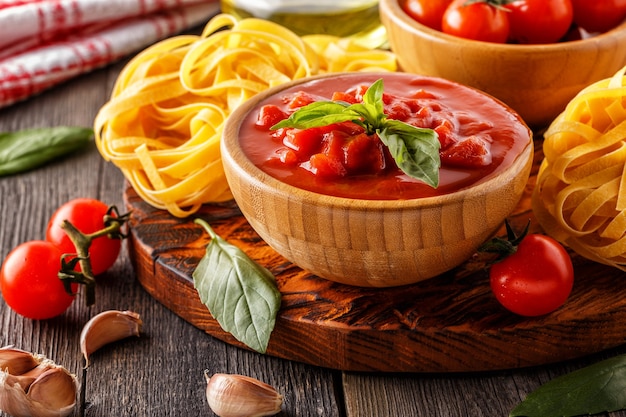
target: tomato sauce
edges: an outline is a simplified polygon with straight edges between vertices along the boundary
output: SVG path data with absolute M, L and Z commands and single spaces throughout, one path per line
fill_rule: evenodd
M 475 90 L 445 80 L 402 73 L 379 74 L 340 75 L 289 88 L 265 100 L 248 113 L 240 129 L 240 141 L 244 152 L 256 166 L 277 179 L 300 188 L 327 195 L 358 199 L 381 200 L 413 199 L 447 194 L 480 183 L 511 164 L 531 139 L 529 130 L 519 117 L 503 104 Z M 348 122 L 326 128 L 269 130 L 271 126 L 286 117 L 298 108 L 312 101 L 337 99 L 359 101 L 362 93 L 375 81 L 382 78 L 384 83 L 384 105 L 387 116 L 420 127 L 435 129 L 439 138 L 441 163 L 439 187 L 434 188 L 402 172 L 376 135 L 368 137 L 358 125 Z

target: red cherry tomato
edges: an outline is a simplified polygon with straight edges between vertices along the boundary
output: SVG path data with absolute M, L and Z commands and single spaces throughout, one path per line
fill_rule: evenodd
M 453 0 L 406 0 L 400 3 L 403 10 L 416 21 L 424 25 L 437 30 L 441 30 L 442 26 L 442 19 L 445 11 L 452 1 Z
M 510 40 L 524 44 L 539 44 L 554 43 L 560 40 L 568 33 L 573 21 L 573 9 L 571 0 L 517 0 L 503 6 L 510 11 L 508 14 L 510 26 Z
M 21 244 L 12 250 L 7 256 L 0 271 L 0 289 L 7 305 L 20 315 L 32 319 L 48 319 L 62 314 L 71 304 L 75 297 L 67 293 L 62 282 L 57 276 L 61 268 L 61 250 L 48 241 L 30 241 Z M 77 291 L 77 285 L 72 283 L 72 292 Z
M 573 5 L 574 13 L 574 20 L 576 24 L 591 33 L 608 31 L 622 22 L 626 19 L 626 0 L 571 0 Z
M 498 43 L 504 43 L 508 40 L 509 34 L 509 28 L 508 13 L 501 8 L 485 2 L 468 3 L 468 0 L 454 0 L 446 10 L 442 19 L 442 31 L 448 34 L 474 40 Z
M 556 310 L 563 305 L 569 296 L 573 287 L 574 275 L 573 267 L 570 256 L 560 243 L 548 236 L 537 234 L 529 234 L 522 239 L 517 248 L 516 252 L 491 266 L 490 273 L 490 282 L 492 291 L 499 302 L 507 309 L 514 313 L 528 317 L 544 315 Z
M 84 234 L 89 234 L 105 228 L 103 219 L 108 210 L 108 205 L 96 199 L 80 198 L 69 201 L 58 208 L 49 220 L 46 233 L 46 240 L 59 247 L 62 253 L 76 253 L 76 248 L 61 226 L 64 220 L 68 221 Z M 112 239 L 106 236 L 101 236 L 93 240 L 89 249 L 90 260 L 93 274 L 98 275 L 109 269 L 115 262 L 119 255 L 121 247 L 121 239 Z M 77 269 L 81 270 L 78 264 Z

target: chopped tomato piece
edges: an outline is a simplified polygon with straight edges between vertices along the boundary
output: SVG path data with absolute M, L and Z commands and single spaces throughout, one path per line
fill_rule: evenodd
M 386 165 L 385 156 L 383 150 L 383 146 L 377 136 L 371 136 L 364 133 L 350 139 L 347 143 L 345 149 L 345 165 L 350 173 L 375 174 L 384 170 Z
M 306 130 L 292 129 L 287 130 L 283 140 L 283 144 L 294 151 L 301 158 L 306 158 L 310 155 L 319 152 L 321 147 L 320 134 L 320 130 L 316 128 L 304 129 Z
M 298 164 L 299 160 L 297 155 L 293 150 L 286 148 L 282 148 L 278 153 L 280 161 L 284 164 L 290 166 L 295 166 Z
M 490 143 L 478 136 L 474 135 L 460 141 L 454 144 L 442 152 L 441 153 L 441 160 L 449 165 L 464 167 L 477 167 L 486 166 L 490 164 L 492 160 L 492 155 L 490 151 Z
M 309 161 L 310 169 L 314 174 L 327 179 L 340 178 L 346 176 L 347 172 L 341 161 L 330 157 L 328 155 L 321 153 L 313 154 Z
M 358 102 L 357 98 L 356 100 L 355 94 L 347 92 L 334 92 L 331 101 L 342 101 L 350 104 L 354 104 Z
M 296 109 L 307 105 L 317 101 L 324 100 L 324 99 L 302 91 L 300 91 L 294 95 L 292 99 L 288 103 L 288 108 L 292 109 Z
M 268 104 L 263 106 L 260 110 L 257 120 L 256 125 L 259 129 L 268 130 L 273 126 L 283 120 L 289 117 L 288 115 L 275 105 Z
M 328 133 L 324 137 L 324 144 L 322 152 L 331 158 L 340 161 L 344 161 L 344 147 L 349 137 L 347 134 L 340 131 L 333 131 Z
M 457 138 L 455 133 L 454 124 L 450 121 L 446 119 L 441 119 L 439 124 L 432 129 L 438 134 L 438 137 L 442 150 L 446 149 L 450 146 L 457 142 Z

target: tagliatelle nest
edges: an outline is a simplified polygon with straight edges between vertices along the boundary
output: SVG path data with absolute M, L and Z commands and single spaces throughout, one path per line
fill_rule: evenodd
M 581 91 L 568 105 L 565 111 L 555 119 L 545 134 L 544 149 L 545 158 L 541 165 L 532 201 L 533 210 L 538 221 L 546 232 L 581 255 L 592 260 L 626 270 L 626 77 L 624 68 L 612 77 L 595 83 Z
M 156 208 L 165 209 L 176 217 L 185 217 L 197 211 L 202 204 L 226 201 L 232 198 L 222 167 L 220 151 L 220 138 L 225 120 L 232 111 L 246 100 L 270 87 L 296 79 L 327 72 L 352 71 L 396 71 L 395 55 L 387 51 L 367 49 L 346 38 L 317 35 L 300 37 L 282 26 L 261 19 L 245 19 L 237 22 L 231 15 L 221 14 L 209 21 L 200 36 L 181 35 L 159 42 L 140 53 L 125 66 L 115 84 L 110 101 L 102 107 L 95 119 L 94 126 L 97 147 L 104 159 L 112 162 L 119 168 L 141 198 Z

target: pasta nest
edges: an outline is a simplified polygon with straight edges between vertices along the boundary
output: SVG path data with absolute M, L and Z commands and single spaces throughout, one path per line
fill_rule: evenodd
M 232 198 L 223 170 L 220 153 L 220 140 L 225 120 L 236 107 L 259 92 L 288 81 L 326 72 L 357 71 L 396 71 L 395 55 L 389 51 L 368 49 L 349 39 L 322 35 L 299 36 L 287 29 L 272 22 L 253 18 L 237 21 L 232 15 L 220 14 L 209 21 L 200 36 L 182 35 L 163 40 L 142 51 L 127 63 L 118 76 L 109 101 L 99 111 L 94 122 L 96 145 L 103 158 L 117 166 L 141 198 L 154 207 L 167 210 L 176 217 L 186 217 L 197 211 L 203 204 L 224 202 Z
M 570 102 L 562 114 L 555 119 L 546 132 L 543 145 L 544 159 L 539 169 L 536 187 L 533 192 L 532 203 L 533 212 L 544 231 L 569 247 L 580 255 L 591 260 L 626 270 L 626 80 L 624 68 L 612 77 L 595 83 L 584 89 Z

